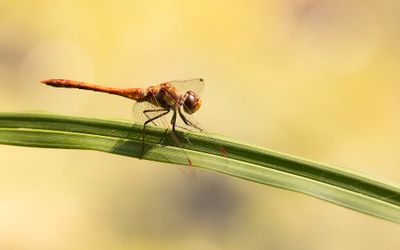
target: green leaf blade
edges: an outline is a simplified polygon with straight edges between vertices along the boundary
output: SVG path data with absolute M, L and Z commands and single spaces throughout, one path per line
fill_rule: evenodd
M 130 124 L 125 122 L 61 116 L 48 114 L 20 113 L 0 113 L 0 143 L 9 145 L 35 147 L 76 149 L 93 150 L 156 161 L 187 165 L 186 155 L 192 160 L 193 166 L 203 168 L 259 183 L 278 187 L 303 193 L 358 211 L 391 221 L 400 223 L 400 187 L 382 182 L 354 171 L 318 163 L 253 146 L 247 145 L 228 139 L 216 136 L 211 137 L 195 133 L 178 133 L 179 136 L 187 137 L 189 141 L 182 140 L 183 148 L 177 148 L 171 140 L 160 140 L 165 134 L 164 130 L 152 127 L 146 128 L 145 154 L 142 155 L 142 134 L 143 124 Z M 227 152 L 226 156 L 217 150 L 219 146 L 223 147 Z

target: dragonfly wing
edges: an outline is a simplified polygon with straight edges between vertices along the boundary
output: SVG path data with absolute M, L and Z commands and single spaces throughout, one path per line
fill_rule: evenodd
M 165 112 L 165 110 L 161 108 L 155 106 L 147 102 L 136 102 L 133 107 L 132 110 L 132 115 L 134 122 L 143 123 Z M 155 119 L 155 120 L 149 123 L 149 125 L 151 125 L 163 128 L 168 128 L 168 123 L 165 121 L 169 119 L 170 115 L 169 113 L 166 117 L 163 117 L 159 119 Z
M 200 94 L 202 91 L 204 87 L 204 79 L 200 78 L 193 78 L 195 79 L 181 80 L 175 80 L 167 82 L 168 83 L 172 85 L 177 89 L 179 93 L 184 94 L 188 91 L 192 91 L 197 94 Z
M 155 106 L 149 103 L 145 102 L 137 102 L 134 106 L 132 111 L 134 119 L 137 122 L 144 123 L 149 120 L 165 113 L 166 110 Z M 166 129 L 166 134 L 164 135 L 170 138 L 174 146 L 182 149 L 183 145 L 181 139 L 172 131 L 171 118 L 172 120 L 173 111 L 170 111 L 169 113 L 158 118 L 151 122 L 145 126 L 156 126 L 161 128 Z M 192 166 L 192 162 L 189 157 L 184 151 L 179 152 L 175 153 L 186 159 L 187 165 Z M 163 143 L 163 141 L 169 139 L 164 137 L 160 138 L 160 143 Z M 193 175 L 193 170 L 188 171 Z M 179 124 L 179 119 L 177 116 L 177 121 Z M 168 157 L 166 156 L 166 160 L 168 161 Z M 143 112 L 147 110 L 149 112 Z
M 191 132 L 199 133 L 208 138 L 209 138 L 209 140 L 214 146 L 209 148 L 210 152 L 217 152 L 222 156 L 226 157 L 228 155 L 227 154 L 223 146 L 219 144 L 215 138 L 209 133 L 204 128 L 198 121 L 195 117 L 194 113 L 189 115 L 185 113 L 181 113 L 183 117 L 180 117 L 181 122 L 185 119 L 187 122 L 181 127 L 180 128 L 185 130 Z

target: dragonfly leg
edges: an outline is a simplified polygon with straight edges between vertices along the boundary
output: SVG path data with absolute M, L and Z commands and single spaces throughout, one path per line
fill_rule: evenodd
M 190 132 L 192 131 L 188 128 L 183 126 L 177 125 L 176 124 L 176 128 L 178 128 L 182 130 L 184 130 Z
M 203 131 L 203 129 L 202 129 L 196 125 L 194 124 L 185 117 L 182 113 L 180 109 L 178 111 L 181 118 L 186 125 L 193 127 L 199 130 L 199 131 Z
M 170 112 L 170 109 L 167 109 L 169 110 L 165 110 L 167 111 L 154 117 L 146 121 L 143 126 L 142 139 L 142 147 L 141 158 L 144 154 L 145 138 L 145 129 L 147 124 L 154 121 L 155 120 L 161 118 L 163 116 L 164 116 Z
M 174 113 L 171 119 L 172 130 L 174 134 L 175 132 L 176 121 L 177 113 L 176 115 L 176 110 L 174 110 Z
M 156 109 L 152 110 L 144 110 L 143 113 L 150 121 L 151 117 L 146 113 L 153 112 L 158 112 L 165 111 L 165 109 Z M 156 126 L 158 125 L 152 121 L 152 123 Z

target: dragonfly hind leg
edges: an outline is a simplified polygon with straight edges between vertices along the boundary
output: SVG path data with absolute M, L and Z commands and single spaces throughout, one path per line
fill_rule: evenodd
M 145 140 L 145 129 L 147 124 L 151 122 L 154 123 L 154 121 L 166 115 L 170 112 L 170 109 L 166 110 L 164 109 L 158 110 L 147 110 L 143 111 L 144 114 L 148 112 L 153 112 L 157 111 L 159 112 L 164 110 L 165 112 L 158 115 L 154 117 L 149 119 L 145 122 L 143 126 L 142 137 L 142 147 L 141 154 L 140 158 L 142 158 L 144 154 Z
M 144 110 L 143 113 L 147 118 L 147 119 L 151 120 L 152 118 L 146 113 L 155 112 L 159 112 L 167 110 L 165 109 L 156 109 L 152 110 Z M 153 125 L 157 126 L 156 122 L 155 124 L 154 121 L 155 120 L 151 121 L 153 124 Z

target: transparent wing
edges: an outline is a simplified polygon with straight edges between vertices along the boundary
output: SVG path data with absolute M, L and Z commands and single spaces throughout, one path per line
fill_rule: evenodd
M 133 107 L 132 109 L 132 113 L 133 121 L 135 122 L 144 123 L 148 120 L 157 116 L 164 112 L 166 112 L 161 108 L 157 107 L 147 102 L 136 102 Z M 165 121 L 166 117 L 164 117 L 155 120 L 149 124 L 155 126 L 163 128 L 168 128 L 167 124 Z M 149 112 L 144 112 L 144 111 L 148 111 Z
M 154 118 L 165 113 L 166 110 L 155 106 L 149 103 L 145 102 L 137 102 L 133 107 L 132 112 L 134 121 L 137 122 L 144 123 L 150 119 Z M 162 128 L 166 130 L 166 134 L 163 136 L 167 136 L 171 138 L 176 147 L 182 148 L 182 143 L 175 133 L 172 132 L 172 127 L 171 123 L 173 112 L 172 110 L 167 114 L 162 116 L 146 125 L 146 126 L 156 126 Z M 187 165 L 191 167 L 192 165 L 192 161 L 184 151 L 179 151 L 181 152 L 176 153 L 182 157 L 187 159 Z M 194 176 L 194 172 L 192 168 L 188 169 L 190 170 L 184 171 L 182 170 L 184 174 L 190 176 Z M 162 144 L 166 138 L 160 138 L 160 143 Z M 145 133 L 142 135 L 144 139 L 145 142 Z M 165 156 L 165 158 L 168 162 L 168 156 Z M 182 125 L 178 125 L 179 127 Z
M 210 134 L 205 130 L 203 126 L 199 123 L 194 114 L 190 114 L 182 113 L 182 117 L 178 120 L 182 121 L 184 124 L 184 125 L 178 127 L 180 128 L 190 132 L 197 132 L 209 138 L 209 140 L 214 146 L 207 149 L 211 152 L 217 152 L 222 156 L 226 158 L 227 154 L 223 146 L 219 144 L 217 140 Z M 184 122 L 182 120 L 186 120 L 186 122 Z
M 195 79 L 181 80 L 175 80 L 167 82 L 168 83 L 172 85 L 177 89 L 179 93 L 184 94 L 188 91 L 192 91 L 197 94 L 200 94 L 202 91 L 204 87 L 204 79 L 200 78 L 193 78 Z
M 212 135 L 208 134 L 194 116 L 181 112 L 181 114 L 177 112 L 176 123 L 176 129 L 179 130 L 194 132 L 201 132 L 212 140 L 215 145 L 211 148 L 209 150 L 214 152 L 219 151 L 222 156 L 226 156 L 224 148 L 218 144 L 218 143 Z M 135 121 L 143 123 L 166 112 L 166 110 L 146 102 L 136 102 L 133 108 L 132 114 Z M 163 128 L 167 130 L 174 143 L 178 147 L 183 147 L 183 140 L 191 143 L 187 137 L 179 138 L 172 130 L 171 120 L 172 120 L 173 111 L 171 110 L 168 114 L 156 119 L 148 124 L 148 126 L 155 126 Z M 167 82 L 175 87 L 179 93 L 183 94 L 190 90 L 198 94 L 201 92 L 204 87 L 204 80 L 200 78 L 194 78 L 196 79 L 182 80 L 176 80 Z M 192 166 L 192 162 L 186 153 L 183 151 L 178 154 L 182 154 L 187 160 L 189 166 Z
M 182 130 L 192 132 L 199 132 L 201 133 L 210 139 L 210 141 L 214 142 L 214 148 L 209 150 L 213 151 L 218 150 L 221 155 L 226 156 L 225 150 L 222 146 L 217 143 L 215 138 L 205 130 L 203 126 L 199 123 L 194 114 L 188 114 L 184 112 L 180 113 L 177 118 L 177 123 L 176 127 Z M 176 80 L 168 82 L 172 85 L 182 94 L 183 94 L 190 90 L 198 94 L 203 90 L 204 86 L 204 79 L 200 78 L 193 78 L 195 79 L 181 80 Z
M 136 102 L 132 109 L 132 116 L 134 122 L 142 123 L 142 124 L 151 119 L 166 112 L 166 110 L 155 106 L 147 102 Z M 172 109 L 169 113 L 147 124 L 147 126 L 154 126 L 159 127 L 165 129 L 172 130 L 172 126 L 171 122 L 173 114 Z M 176 124 L 176 128 L 180 128 L 185 130 L 192 129 L 187 127 L 183 122 L 181 118 L 177 114 Z

